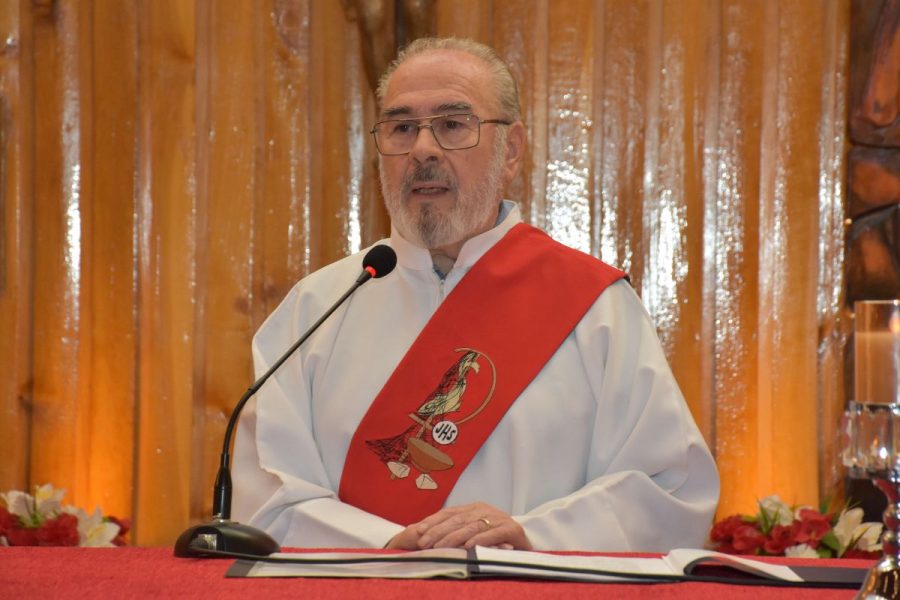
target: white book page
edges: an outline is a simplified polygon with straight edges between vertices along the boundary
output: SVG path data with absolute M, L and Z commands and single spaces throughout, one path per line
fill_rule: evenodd
M 688 565 L 701 559 L 708 564 L 718 564 L 759 576 L 793 582 L 803 582 L 802 578 L 788 567 L 701 549 L 677 549 L 660 558 L 567 555 L 477 547 L 475 553 L 479 562 L 477 574 L 484 575 L 604 582 L 602 581 L 647 581 L 641 575 L 669 578 L 683 576 Z M 279 553 L 272 556 L 306 560 L 365 559 L 374 561 L 345 564 L 275 563 L 255 562 L 244 577 L 335 577 L 412 579 L 440 577 L 464 579 L 470 575 L 466 564 L 452 564 L 436 562 L 408 562 L 409 558 L 441 558 L 466 559 L 468 553 L 463 549 L 430 549 L 421 551 L 398 554 L 395 561 L 384 561 L 395 555 L 369 552 Z M 579 569 L 606 572 L 602 574 L 572 572 L 566 569 Z M 505 563 L 500 565 L 483 564 L 485 560 Z
M 717 552 L 699 549 L 676 549 L 668 553 L 664 558 L 674 572 L 683 573 L 690 563 L 702 559 L 705 564 L 716 564 L 725 566 L 759 576 L 783 581 L 800 582 L 804 581 L 793 570 L 786 566 L 773 564 L 760 561 Z
M 379 553 L 276 553 L 271 556 L 308 560 L 352 559 L 357 558 L 374 559 L 379 562 L 370 562 L 343 564 L 277 563 L 256 562 L 247 574 L 246 577 L 330 577 L 414 579 L 440 577 L 463 579 L 468 578 L 468 567 L 464 564 L 451 564 L 432 562 L 406 562 L 402 560 L 414 557 L 466 559 L 466 550 L 454 549 L 434 549 L 400 554 L 396 555 L 401 560 L 390 562 L 381 562 L 394 555 Z
M 668 577 L 682 575 L 682 571 L 673 571 L 670 565 L 662 558 L 611 557 L 549 554 L 545 553 L 516 550 L 502 550 L 478 546 L 476 550 L 477 560 L 503 561 L 525 566 L 495 566 L 479 564 L 478 569 L 480 574 L 520 576 L 547 578 L 569 579 L 585 581 L 633 581 L 639 579 L 628 574 L 653 575 Z M 617 573 L 606 575 L 582 573 L 572 573 L 561 571 L 541 569 L 542 566 L 599 570 Z

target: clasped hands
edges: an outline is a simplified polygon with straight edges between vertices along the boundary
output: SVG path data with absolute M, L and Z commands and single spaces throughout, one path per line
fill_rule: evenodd
M 470 548 L 477 545 L 507 549 L 531 550 L 532 546 L 520 524 L 503 511 L 483 502 L 476 502 L 470 504 L 445 508 L 416 523 L 411 524 L 391 539 L 385 548 L 409 550 L 456 547 Z

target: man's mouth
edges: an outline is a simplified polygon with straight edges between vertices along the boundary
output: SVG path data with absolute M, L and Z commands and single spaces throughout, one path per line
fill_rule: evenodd
M 445 193 L 451 189 L 447 186 L 439 183 L 426 183 L 417 183 L 412 186 L 410 191 L 412 194 L 431 195 L 437 195 Z

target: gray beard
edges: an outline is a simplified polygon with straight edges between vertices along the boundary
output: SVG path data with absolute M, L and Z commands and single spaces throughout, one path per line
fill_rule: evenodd
M 503 186 L 503 145 L 497 143 L 486 178 L 467 190 L 462 190 L 451 176 L 433 165 L 419 168 L 406 177 L 397 190 L 386 187 L 384 170 L 379 163 L 379 170 L 385 203 L 393 226 L 407 241 L 427 249 L 434 249 L 462 242 L 481 232 L 485 223 L 490 221 L 492 215 L 496 218 Z M 457 195 L 457 200 L 449 210 L 443 212 L 426 200 L 419 203 L 419 210 L 410 209 L 408 199 L 412 185 L 418 181 L 440 181 Z

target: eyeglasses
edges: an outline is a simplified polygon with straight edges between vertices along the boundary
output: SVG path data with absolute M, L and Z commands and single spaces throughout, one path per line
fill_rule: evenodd
M 477 146 L 480 139 L 480 124 L 489 124 L 510 125 L 511 121 L 496 119 L 487 119 L 483 120 L 472 114 L 463 113 L 428 116 L 412 119 L 391 119 L 376 123 L 370 132 L 374 137 L 377 149 L 382 155 L 393 156 L 406 154 L 411 151 L 421 128 L 429 128 L 440 147 L 446 150 L 460 150 Z

